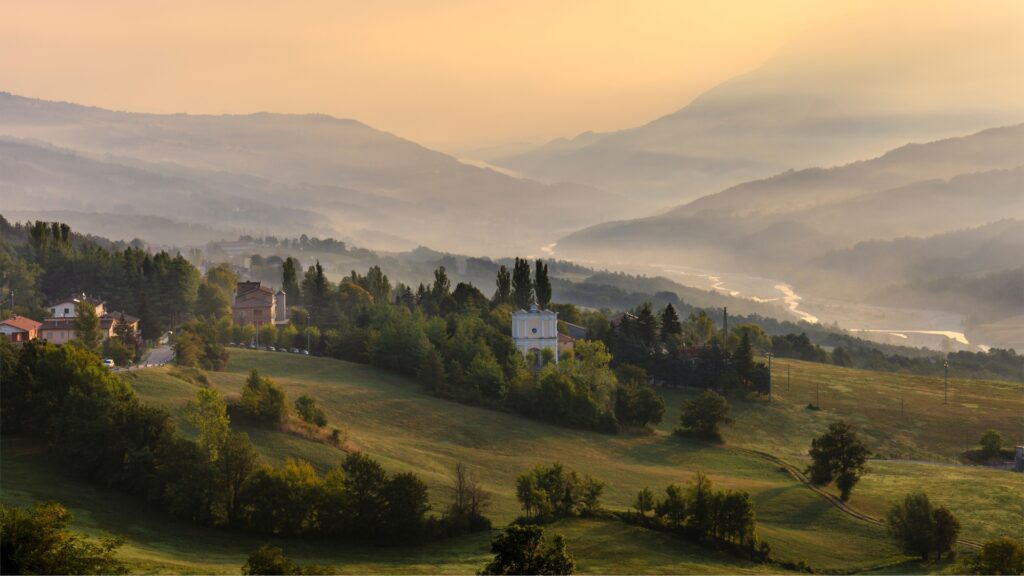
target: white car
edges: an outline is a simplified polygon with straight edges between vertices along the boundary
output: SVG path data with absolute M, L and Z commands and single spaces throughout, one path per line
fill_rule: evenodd
M 107 367 L 108 368 L 114 368 L 116 365 L 113 359 L 108 358 L 103 360 L 103 365 Z

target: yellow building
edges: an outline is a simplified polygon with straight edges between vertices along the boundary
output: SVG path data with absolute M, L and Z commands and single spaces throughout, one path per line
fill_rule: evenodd
M 542 310 L 535 304 L 528 310 L 520 310 L 512 314 L 512 336 L 518 350 L 525 355 L 533 353 L 540 354 L 542 350 L 547 349 L 551 350 L 557 364 L 558 360 L 558 348 L 557 313 L 549 310 Z

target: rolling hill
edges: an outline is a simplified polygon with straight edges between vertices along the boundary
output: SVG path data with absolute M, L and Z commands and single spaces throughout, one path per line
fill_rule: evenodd
M 741 184 L 650 218 L 605 223 L 570 235 L 558 242 L 558 255 L 573 258 L 631 257 L 659 261 L 679 261 L 716 270 L 737 269 L 800 281 L 813 277 L 819 287 L 832 281 L 817 259 L 867 240 L 891 240 L 907 236 L 928 236 L 987 224 L 1006 218 L 1024 218 L 1024 125 L 987 130 L 970 136 L 902 147 L 877 158 L 828 169 L 808 169 Z M 885 255 L 896 266 L 913 267 L 912 254 Z M 967 268 L 945 267 L 946 274 L 967 273 L 968 258 L 956 260 Z M 1015 240 L 999 245 L 1004 262 L 1014 248 Z M 984 246 L 968 245 L 964 250 L 982 250 Z M 965 235 L 955 241 L 975 241 Z M 874 282 L 876 277 L 860 278 Z
M 869 14 L 874 8 L 864 5 L 862 14 L 814 27 L 753 70 L 715 86 L 680 109 L 641 126 L 609 133 L 585 133 L 571 139 L 559 139 L 531 151 L 483 159 L 544 181 L 573 181 L 627 194 L 658 208 L 676 205 L 751 180 L 793 169 L 842 164 L 876 155 L 910 141 L 928 141 L 1022 121 L 1024 96 L 1019 80 L 1020 45 L 1003 41 L 1020 34 L 1020 22 L 948 22 L 928 33 L 900 10 L 886 10 L 884 14 Z
M 534 464 L 557 461 L 606 481 L 605 505 L 616 510 L 630 506 L 635 492 L 646 485 L 659 492 L 669 482 L 686 482 L 697 469 L 708 473 L 717 486 L 750 491 L 756 503 L 760 533 L 780 559 L 804 559 L 819 570 L 860 571 L 883 567 L 897 573 L 955 569 L 952 564 L 918 565 L 893 549 L 883 527 L 851 517 L 796 481 L 769 454 L 802 467 L 809 439 L 839 417 L 858 424 L 877 456 L 937 460 L 933 463 L 875 460 L 850 500 L 853 507 L 876 517 L 906 492 L 921 488 L 959 515 L 967 539 L 980 540 L 1010 531 L 1023 512 L 1018 498 L 1024 477 L 1004 471 L 944 465 L 963 449 L 964 432 L 974 435 L 993 425 L 1019 442 L 1021 402 L 1013 383 L 952 380 L 951 404 L 943 407 L 941 379 L 875 373 L 801 362 L 777 363 L 776 371 L 789 366 L 790 382 L 777 375 L 775 403 L 738 401 L 725 446 L 679 439 L 670 434 L 686 391 L 664 390 L 669 409 L 665 422 L 653 434 L 612 436 L 571 430 L 425 395 L 415 383 L 369 367 L 330 359 L 234 350 L 227 372 L 207 374 L 212 384 L 224 394 L 237 394 L 250 367 L 273 377 L 292 398 L 309 393 L 323 407 L 331 424 L 345 427 L 350 442 L 394 471 L 414 471 L 428 483 L 435 506 L 444 505 L 452 463 L 462 459 L 494 495 L 490 514 L 500 526 L 520 514 L 513 487 L 516 475 Z M 4 438 L 2 501 L 7 504 L 54 498 L 68 502 L 78 517 L 76 527 L 93 532 L 112 531 L 127 536 L 126 558 L 145 571 L 235 572 L 261 538 L 183 526 L 144 512 L 110 492 L 68 478 L 47 463 L 45 448 L 20 439 Z M 743 573 L 758 568 L 662 535 L 603 520 L 574 520 L 557 523 L 549 529 L 565 534 L 582 573 Z M 297 560 L 331 565 L 338 572 L 467 572 L 479 568 L 487 556 L 489 534 L 478 534 L 434 545 L 363 550 L 337 543 L 293 540 L 277 541 Z M 341 461 L 340 450 L 283 433 L 247 428 L 265 460 L 278 464 L 290 457 L 306 459 L 321 469 Z M 144 401 L 166 407 L 183 423 L 182 409 L 197 388 L 171 368 L 134 372 L 128 377 Z M 809 411 L 804 406 L 820 387 L 822 411 Z M 896 399 L 902 395 L 907 400 L 904 414 Z
M 532 253 L 567 232 L 623 213 L 638 214 L 638 208 L 620 196 L 577 184 L 547 185 L 459 162 L 454 158 L 357 122 L 320 115 L 253 114 L 212 116 L 179 114 L 167 115 L 125 113 L 0 93 L 0 137 L 5 139 L 0 158 L 4 167 L 0 180 L 7 210 L 40 210 L 71 201 L 75 207 L 122 214 L 170 215 L 201 223 L 220 221 L 255 233 L 305 230 L 358 237 L 362 229 L 379 231 L 443 249 L 495 254 Z M 124 196 L 133 194 L 138 206 L 125 206 Z M 237 212 L 232 219 L 223 219 L 232 206 Z M 495 230 L 515 230 L 516 234 L 496 235 Z

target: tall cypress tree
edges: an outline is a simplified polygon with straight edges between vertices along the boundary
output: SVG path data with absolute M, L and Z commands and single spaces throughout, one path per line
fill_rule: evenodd
M 286 294 L 290 302 L 298 304 L 301 300 L 301 295 L 297 275 L 297 261 L 291 257 L 287 257 L 282 265 L 282 289 Z
M 497 273 L 496 282 L 497 289 L 494 296 L 494 301 L 497 305 L 511 303 L 512 287 L 511 274 L 505 265 L 501 265 Z
M 534 301 L 533 284 L 532 286 L 530 267 L 528 260 L 517 258 L 514 265 L 512 279 L 512 291 L 513 301 L 516 306 L 521 309 L 528 309 Z
M 541 308 L 545 308 L 550 303 L 552 294 L 552 288 L 548 273 L 548 266 L 542 260 L 538 259 L 535 264 L 535 277 L 534 282 L 536 299 L 538 304 Z

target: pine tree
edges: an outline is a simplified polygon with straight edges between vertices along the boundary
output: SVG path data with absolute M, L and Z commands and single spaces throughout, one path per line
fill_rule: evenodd
M 675 337 L 682 335 L 682 326 L 677 313 L 673 305 L 668 302 L 661 316 L 661 340 L 666 343 L 671 341 Z
M 98 348 L 102 338 L 100 330 L 100 323 L 94 307 L 83 299 L 76 304 L 76 316 L 74 321 L 74 325 L 76 338 L 84 348 L 94 351 Z

